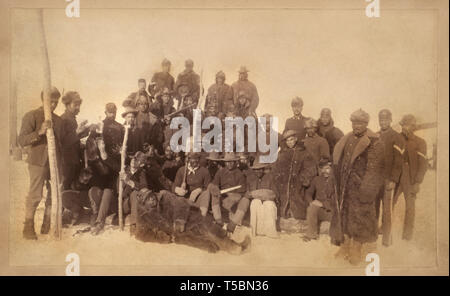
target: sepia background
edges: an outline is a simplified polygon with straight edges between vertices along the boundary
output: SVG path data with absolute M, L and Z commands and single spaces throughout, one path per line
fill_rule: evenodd
M 303 114 L 317 118 L 322 107 L 331 108 L 336 126 L 346 132 L 350 132 L 349 114 L 360 107 L 371 114 L 370 129 L 378 131 L 377 114 L 382 107 L 391 109 L 395 126 L 403 114 L 415 114 L 420 123 L 437 121 L 438 86 L 439 22 L 437 11 L 432 9 L 381 9 L 381 18 L 367 18 L 362 9 L 276 9 L 237 8 L 233 9 L 82 9 L 80 18 L 67 18 L 63 9 L 44 9 L 44 21 L 53 84 L 61 91 L 77 90 L 83 99 L 79 120 L 87 119 L 93 123 L 103 117 L 104 105 L 112 101 L 121 108 L 122 99 L 137 88 L 137 79 L 144 78 L 149 82 L 153 73 L 159 71 L 162 58 L 168 58 L 172 63 L 172 74 L 175 78 L 184 69 L 184 59 L 193 58 L 197 74 L 203 69 L 203 82 L 205 89 L 214 82 L 214 74 L 221 69 L 226 73 L 228 85 L 237 80 L 237 71 L 242 64 L 249 69 L 249 80 L 256 84 L 260 98 L 257 114 L 269 113 L 279 117 L 280 131 L 291 114 L 290 102 L 293 96 L 301 96 L 305 103 Z M 129 239 L 128 233 L 106 232 L 104 236 L 72 238 L 68 232 L 63 242 L 43 241 L 29 243 L 20 240 L 23 215 L 23 201 L 28 183 L 26 167 L 23 162 L 10 162 L 10 220 L 9 263 L 14 266 L 64 264 L 62 257 L 70 250 L 80 253 L 86 265 L 142 265 L 171 266 L 176 274 L 188 266 L 253 266 L 255 271 L 265 267 L 308 268 L 316 269 L 351 268 L 343 262 L 334 260 L 333 254 L 336 250 L 325 235 L 318 241 L 305 245 L 298 236 L 285 236 L 278 240 L 259 238 L 254 240 L 252 252 L 239 257 L 222 254 L 213 255 L 183 246 L 163 246 L 142 243 Z M 11 87 L 17 91 L 17 130 L 24 113 L 40 105 L 40 92 L 43 84 L 40 39 L 37 29 L 37 12 L 31 9 L 18 8 L 10 10 L 11 42 Z M 435 171 L 429 171 L 417 202 L 416 233 L 414 242 L 406 243 L 400 240 L 403 204 L 401 198 L 397 214 L 394 246 L 388 249 L 377 246 L 385 268 L 412 267 L 434 267 L 437 260 L 436 212 L 437 208 Z M 427 140 L 430 157 L 433 144 L 437 143 L 436 128 L 417 133 Z M 55 113 L 61 114 L 64 106 L 60 103 Z M 104 252 L 94 252 L 99 246 Z

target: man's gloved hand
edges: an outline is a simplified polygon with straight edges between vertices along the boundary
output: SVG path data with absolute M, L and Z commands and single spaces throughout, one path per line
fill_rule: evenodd
M 43 135 L 45 134 L 47 129 L 52 127 L 52 121 L 50 120 L 46 120 L 48 121 L 44 121 L 41 126 L 39 130 L 38 129 L 38 133 L 39 135 Z
M 186 190 L 181 187 L 175 187 L 175 193 L 179 196 L 185 196 L 187 192 L 187 190 Z

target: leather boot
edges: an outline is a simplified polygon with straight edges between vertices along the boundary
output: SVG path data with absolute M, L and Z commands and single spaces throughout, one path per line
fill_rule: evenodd
M 30 219 L 31 220 L 27 220 L 24 222 L 23 237 L 24 239 L 31 240 L 37 240 L 37 238 L 34 227 L 34 221 Z
M 48 234 L 50 229 L 51 217 L 51 206 L 46 206 L 45 208 L 43 220 L 43 224 L 42 222 L 40 233 L 43 234 Z
M 352 239 L 349 256 L 349 262 L 353 265 L 358 265 L 361 261 L 362 247 L 362 243 L 356 241 Z
M 338 251 L 334 256 L 336 257 L 334 258 L 340 258 L 347 259 L 349 256 L 350 240 L 347 236 L 344 240 L 344 241 L 340 246 L 339 250 Z

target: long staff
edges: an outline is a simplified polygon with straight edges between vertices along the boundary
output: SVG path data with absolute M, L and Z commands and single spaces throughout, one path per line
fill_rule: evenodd
M 121 150 L 121 167 L 119 177 L 118 199 L 118 210 L 119 226 L 122 231 L 124 227 L 123 222 L 123 204 L 122 206 L 123 200 L 123 181 L 121 177 L 120 176 L 125 173 L 125 164 L 126 158 L 127 144 L 129 132 L 129 125 L 125 124 L 125 130 L 123 142 Z

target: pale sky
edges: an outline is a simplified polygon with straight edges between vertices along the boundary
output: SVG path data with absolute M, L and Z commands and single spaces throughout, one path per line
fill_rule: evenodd
M 67 18 L 63 9 L 46 9 L 44 18 L 53 84 L 61 91 L 77 90 L 84 100 L 78 119 L 87 119 L 92 123 L 103 117 L 104 105 L 108 102 L 115 102 L 121 111 L 121 102 L 131 92 L 136 90 L 138 77 L 150 80 L 153 73 L 160 70 L 160 62 L 165 57 L 172 61 L 172 74 L 175 78 L 184 69 L 184 62 L 188 57 L 194 60 L 197 74 L 202 69 L 205 89 L 214 82 L 215 73 L 220 70 L 226 72 L 228 85 L 237 80 L 237 71 L 242 64 L 250 70 L 248 79 L 256 84 L 260 98 L 257 114 L 270 113 L 279 117 L 281 131 L 286 119 L 291 116 L 290 100 L 295 96 L 301 96 L 305 103 L 303 115 L 317 118 L 322 107 L 332 108 L 336 125 L 347 133 L 351 127 L 349 115 L 360 107 L 371 114 L 370 129 L 378 130 L 377 113 L 381 108 L 392 109 L 395 123 L 406 113 L 414 113 L 421 122 L 436 121 L 437 54 L 436 15 L 432 10 L 385 10 L 379 19 L 367 18 L 362 10 L 236 10 L 104 9 L 81 9 L 81 18 Z M 12 76 L 17 84 L 19 129 L 21 118 L 25 112 L 40 105 L 40 91 L 43 85 L 41 56 L 36 12 L 30 9 L 15 9 L 12 14 L 13 36 L 12 60 L 13 64 Z M 56 113 L 61 114 L 64 108 L 61 102 Z

